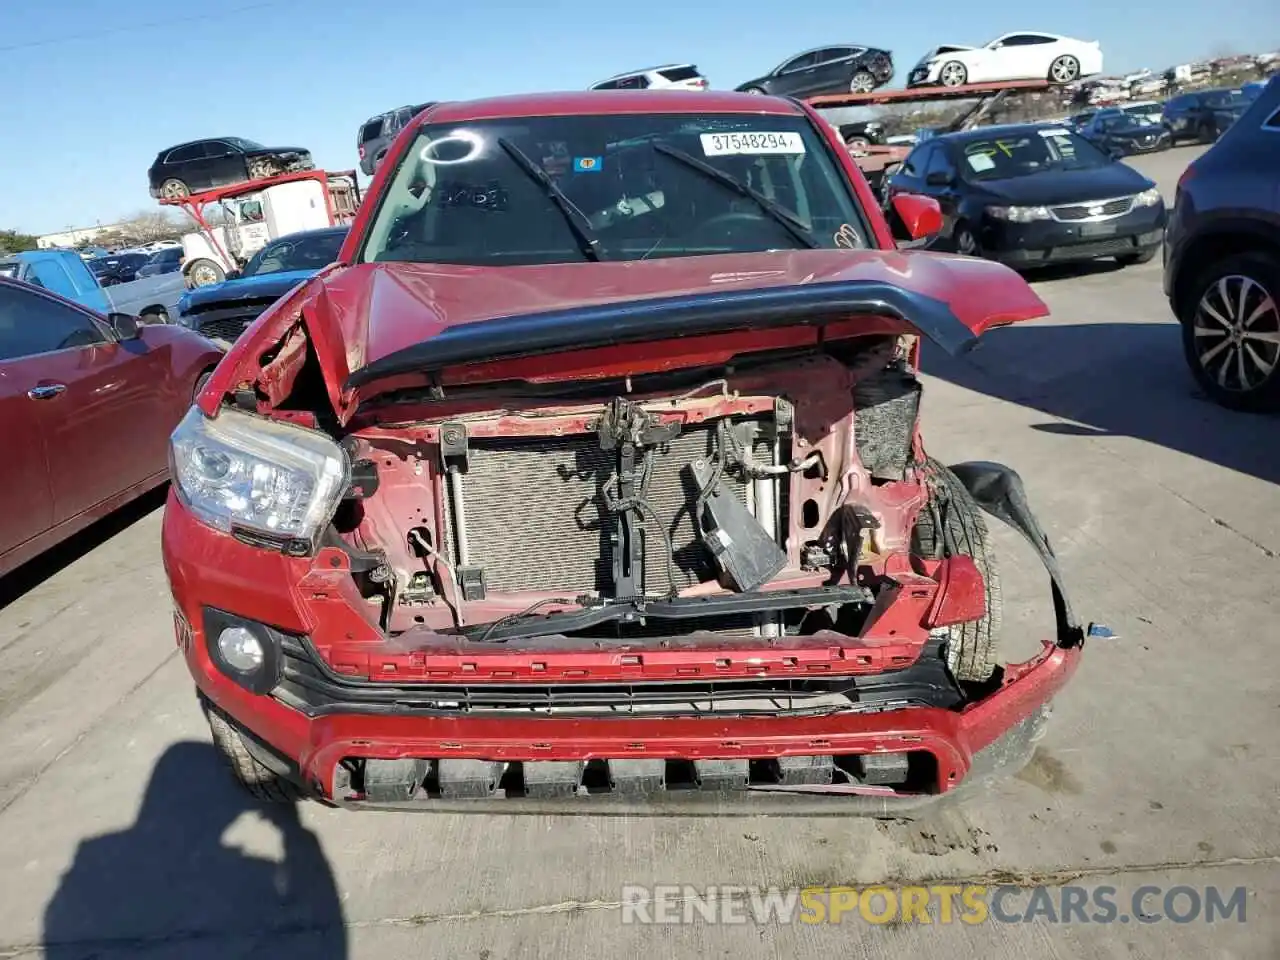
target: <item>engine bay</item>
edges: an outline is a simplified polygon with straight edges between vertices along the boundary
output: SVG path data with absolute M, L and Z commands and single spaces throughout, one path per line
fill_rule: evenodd
M 364 602 L 388 637 L 421 628 L 494 642 L 546 635 L 636 639 L 694 635 L 771 638 L 829 629 L 855 633 L 875 602 L 877 580 L 894 557 L 901 568 L 909 552 L 913 519 L 925 501 L 916 428 L 921 388 L 895 337 L 870 337 L 798 356 L 761 357 L 745 365 L 550 386 L 539 395 L 498 385 L 471 395 L 399 398 L 344 439 L 357 481 L 334 522 Z

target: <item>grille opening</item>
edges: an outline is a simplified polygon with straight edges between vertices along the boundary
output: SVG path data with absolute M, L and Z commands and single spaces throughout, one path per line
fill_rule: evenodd
M 896 773 L 868 778 L 864 754 L 819 755 L 788 758 L 743 758 L 697 761 L 681 757 L 643 762 L 649 765 L 640 780 L 628 779 L 625 774 L 616 782 L 610 766 L 617 761 L 596 758 L 584 762 L 576 791 L 565 789 L 563 796 L 593 797 L 624 794 L 697 793 L 740 791 L 753 787 L 789 784 L 877 785 L 902 795 L 933 794 L 940 788 L 938 759 L 926 749 L 888 755 L 892 769 L 905 772 L 899 780 Z M 527 768 L 542 761 L 514 761 L 498 764 L 497 789 L 490 795 L 486 786 L 470 796 L 518 800 L 534 795 L 527 785 Z M 364 758 L 346 756 L 339 764 L 344 788 L 361 797 L 366 791 Z M 439 759 L 426 760 L 427 772 L 409 798 L 418 801 L 442 798 Z
M 614 516 L 608 509 L 605 491 L 614 473 L 615 452 L 601 450 L 595 433 L 553 437 L 474 439 L 462 483 L 469 564 L 484 568 L 486 588 L 492 592 L 575 591 L 613 595 Z M 716 422 L 687 426 L 675 439 L 653 452 L 653 471 L 647 498 L 661 520 L 671 540 L 677 590 L 716 577 L 715 563 L 700 539 L 694 507 L 698 490 L 689 467 L 693 461 L 713 454 Z M 640 530 L 645 542 L 645 560 L 641 574 L 644 592 L 662 594 L 671 587 L 659 532 L 650 517 Z M 734 424 L 753 422 L 761 426 L 752 447 L 753 459 L 770 465 L 775 461 L 766 418 L 733 417 Z M 457 508 L 450 498 L 447 502 L 443 542 L 446 556 L 457 562 Z M 736 475 L 724 475 L 721 483 L 743 504 L 749 503 L 748 484 Z M 779 498 L 785 505 L 786 477 L 778 482 Z

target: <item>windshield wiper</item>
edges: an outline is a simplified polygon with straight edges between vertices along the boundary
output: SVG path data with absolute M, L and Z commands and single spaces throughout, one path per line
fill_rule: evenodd
M 497 138 L 498 144 L 515 162 L 526 175 L 540 185 L 562 214 L 578 242 L 583 256 L 592 261 L 602 260 L 600 242 L 591 229 L 589 219 L 560 189 L 549 176 L 512 142 L 503 138 Z
M 749 185 L 682 150 L 662 143 L 654 143 L 653 149 L 678 161 L 708 178 L 752 200 L 772 219 L 784 227 L 795 239 L 808 248 L 815 249 L 822 246 L 806 226 L 792 213 Z

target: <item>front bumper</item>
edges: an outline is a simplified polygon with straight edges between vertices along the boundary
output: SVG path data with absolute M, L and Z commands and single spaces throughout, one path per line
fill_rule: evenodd
M 1027 759 L 1053 699 L 1077 670 L 1087 631 L 1076 625 L 1052 552 L 1025 503 L 1016 474 L 987 463 L 954 467 L 984 509 L 1020 530 L 1039 551 L 1050 574 L 1058 623 L 1057 637 L 1032 660 L 1003 668 L 987 690 L 950 709 L 928 706 L 894 707 L 891 699 L 874 712 L 641 716 L 628 712 L 591 716 L 554 716 L 527 710 L 502 716 L 491 706 L 477 714 L 423 707 L 411 694 L 372 696 L 377 679 L 343 684 L 341 664 L 323 670 L 328 695 L 307 697 L 279 682 L 268 692 L 254 693 L 217 666 L 203 629 L 208 608 L 234 608 L 235 616 L 297 637 L 358 630 L 350 612 L 343 616 L 334 592 L 306 574 L 307 561 L 257 549 L 200 525 L 170 493 L 163 528 L 164 560 L 174 594 L 178 643 L 202 697 L 250 735 L 260 761 L 303 784 L 317 799 L 340 805 L 384 806 L 397 801 L 351 780 L 351 769 L 369 761 L 419 761 L 424 778 L 400 802 L 420 808 L 441 810 L 465 794 L 494 802 L 507 812 L 583 804 L 592 767 L 604 771 L 605 794 L 585 802 L 612 810 L 660 809 L 674 802 L 760 810 L 771 805 L 809 805 L 819 812 L 895 815 L 958 793 L 986 777 L 1015 770 Z M 889 755 L 903 758 L 921 772 L 908 789 L 855 782 L 816 781 L 805 772 L 822 765 L 844 769 Z M 570 650 L 535 656 L 551 676 L 581 655 Z M 690 768 L 689 789 L 666 788 L 672 763 Z M 468 686 L 484 694 L 504 681 L 484 663 L 471 669 L 493 674 Z M 518 769 L 519 801 L 497 786 Z M 655 791 L 639 797 L 630 787 L 642 781 Z M 474 791 L 456 791 L 459 769 Z M 527 789 L 569 784 L 573 789 Z M 376 673 L 377 649 L 368 655 Z M 476 799 L 460 804 L 476 810 Z
M 985 256 L 1013 267 L 1026 267 L 1139 254 L 1158 248 L 1163 240 L 1167 216 L 1164 205 L 1140 208 L 1115 218 L 1096 222 L 1063 222 L 1056 220 L 1043 220 L 1026 223 L 1017 223 L 986 217 L 980 229 L 979 243 Z
M 912 69 L 908 76 L 906 87 L 930 86 L 939 82 L 938 77 L 942 61 L 938 60 L 924 65 L 920 65 Z

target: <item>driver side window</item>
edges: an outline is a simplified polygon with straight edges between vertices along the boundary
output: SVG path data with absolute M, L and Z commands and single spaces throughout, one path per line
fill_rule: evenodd
M 813 66 L 817 61 L 818 53 L 812 52 L 794 58 L 786 63 L 779 69 L 778 73 L 790 73 Z
M 14 360 L 62 350 L 108 343 L 108 338 L 88 314 L 36 293 L 5 287 L 0 289 L 0 362 Z

